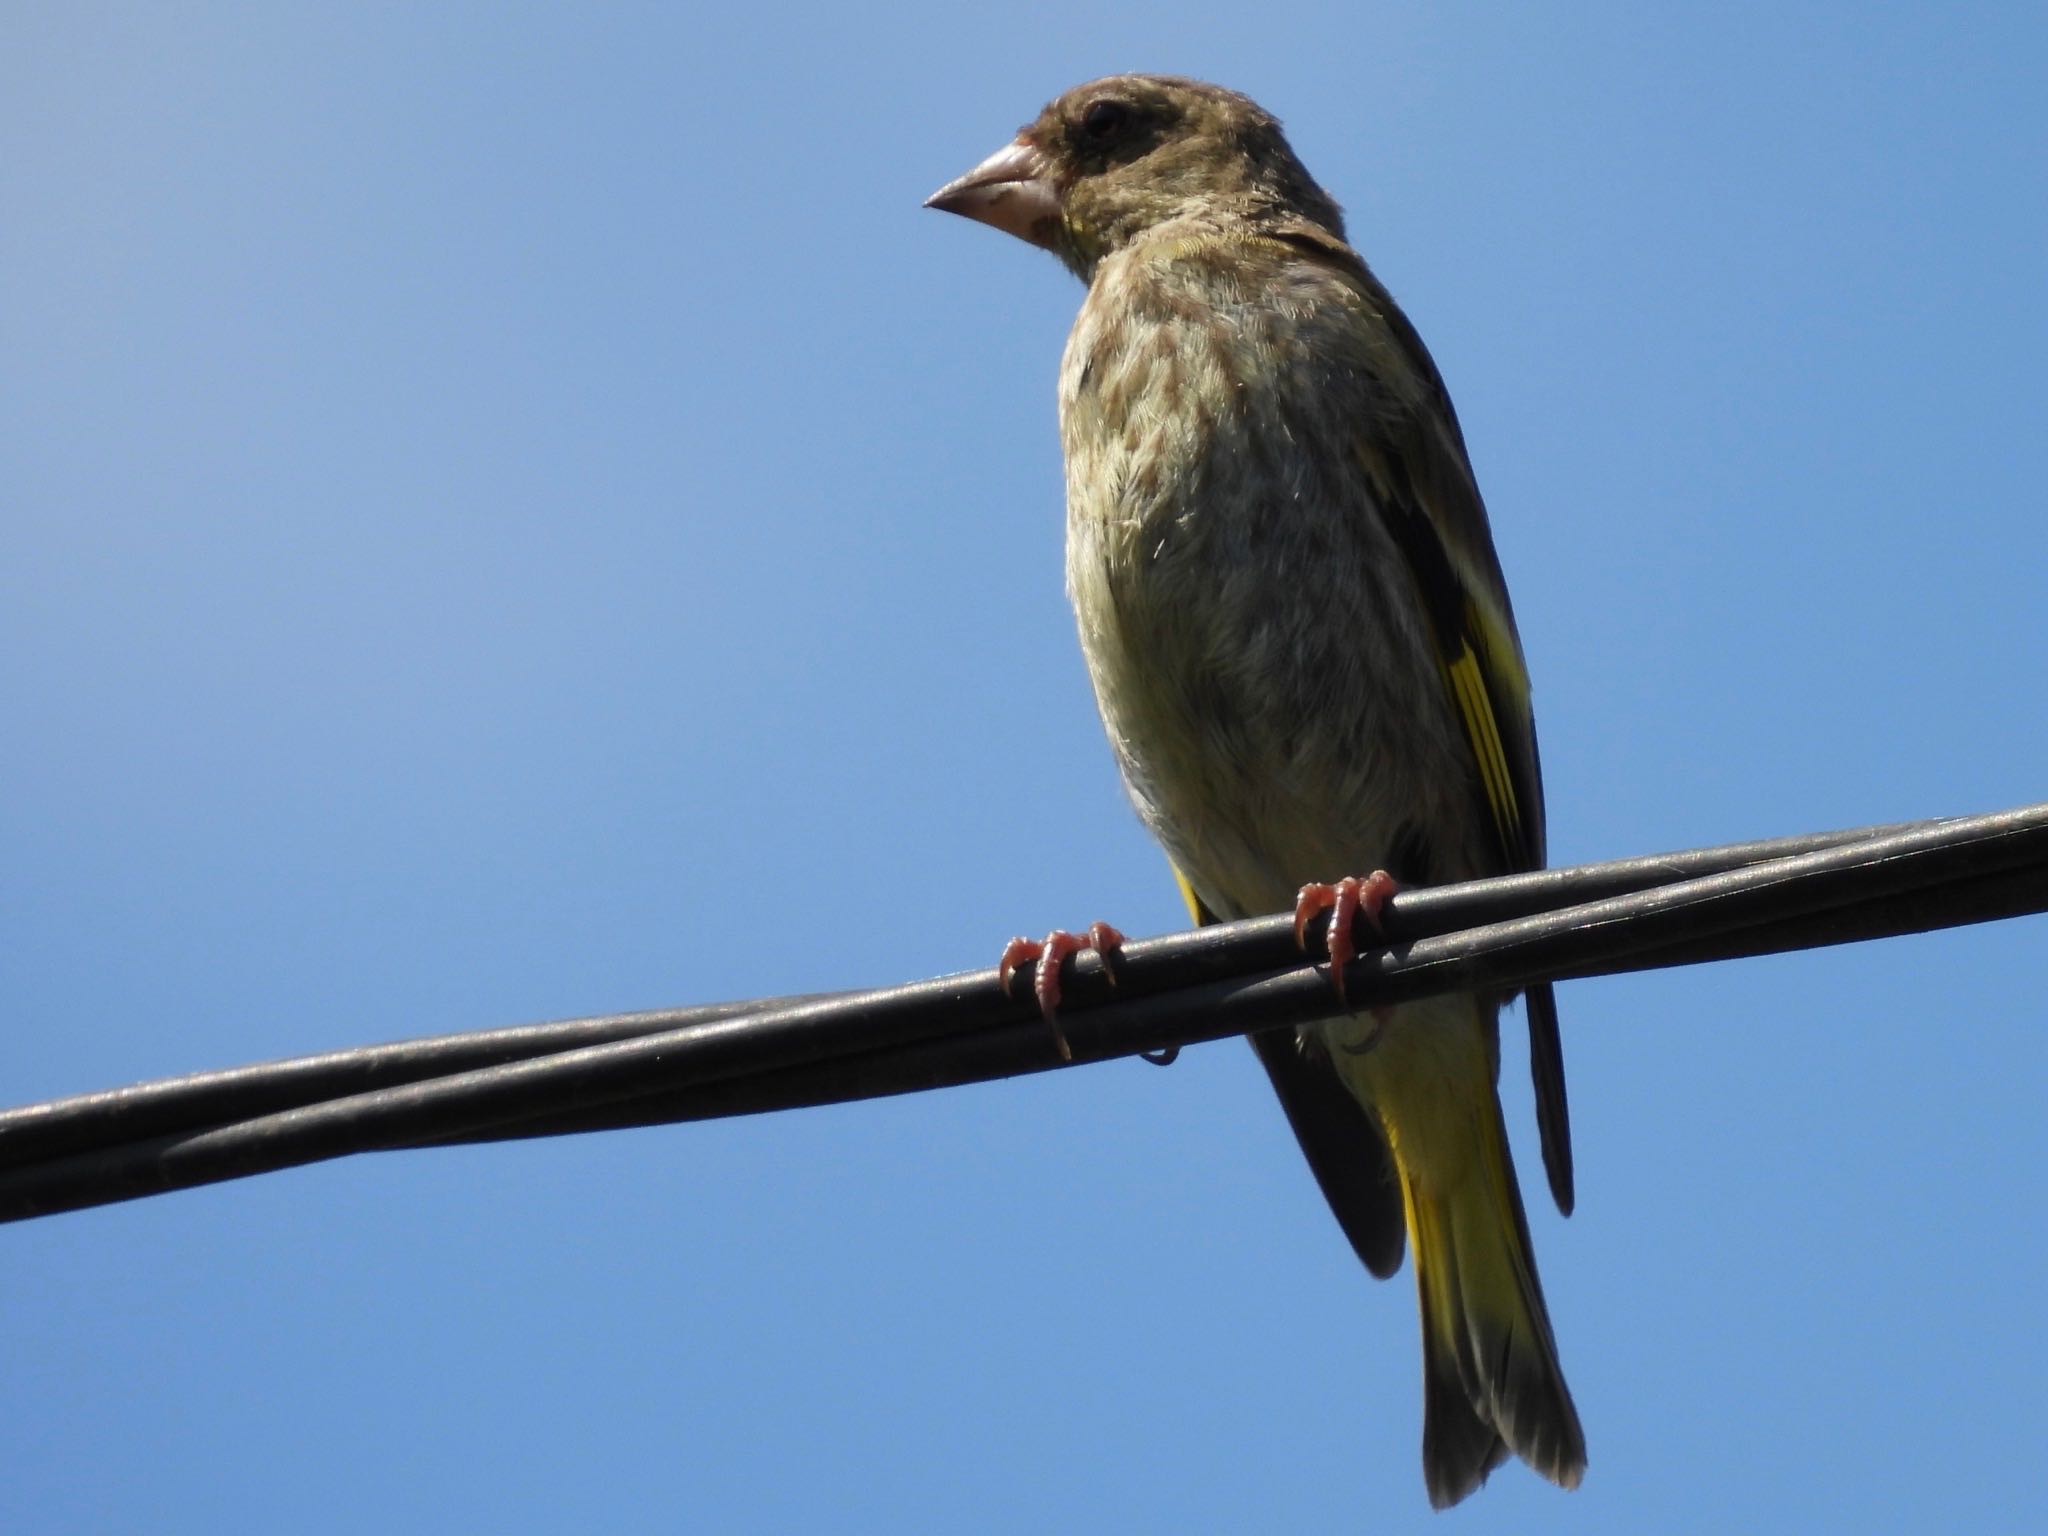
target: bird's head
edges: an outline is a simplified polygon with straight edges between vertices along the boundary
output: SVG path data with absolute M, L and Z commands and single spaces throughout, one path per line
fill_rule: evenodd
M 1192 217 L 1307 219 L 1342 239 L 1342 214 L 1296 159 L 1275 118 L 1243 95 L 1200 82 L 1169 76 L 1119 74 L 1076 87 L 1054 100 L 1006 146 L 930 197 L 925 205 L 973 218 L 1052 251 L 1088 281 L 1098 261 L 1161 224 Z

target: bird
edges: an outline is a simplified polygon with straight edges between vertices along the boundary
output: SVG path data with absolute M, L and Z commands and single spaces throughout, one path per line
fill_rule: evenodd
M 1545 858 L 1543 794 L 1527 667 L 1487 518 L 1452 400 L 1417 331 L 1348 240 L 1340 208 L 1302 166 L 1275 117 L 1241 93 L 1175 75 L 1121 74 L 1060 94 L 1001 148 L 926 200 L 1051 252 L 1087 286 L 1057 374 L 1066 494 L 1066 582 L 1098 708 L 1131 802 L 1166 852 L 1191 913 L 1200 924 L 1295 908 L 1298 934 L 1326 907 L 1332 980 L 1340 987 L 1355 919 L 1375 926 L 1398 887 L 1540 868 Z M 1412 1248 L 1423 1338 L 1423 1481 L 1438 1508 L 1466 1498 L 1512 1453 L 1560 1487 L 1577 1487 L 1586 1465 L 1585 1437 L 1559 1362 L 1498 1100 L 1500 994 L 1479 992 L 1374 1007 L 1250 1037 L 1334 1214 L 1368 1271 L 1385 1279 Z M 1575 1197 L 1556 1005 L 1547 984 L 1525 992 L 1540 1137 L 1549 1185 L 1563 1214 Z M 1061 959 L 1079 948 L 1113 949 L 1122 935 L 1100 926 L 1005 951 L 1004 974 L 1036 956 L 1040 1001 L 1052 1016 Z

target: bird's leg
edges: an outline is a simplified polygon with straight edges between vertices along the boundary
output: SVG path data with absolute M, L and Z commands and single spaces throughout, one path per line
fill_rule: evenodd
M 1022 966 L 1037 961 L 1033 991 L 1042 1014 L 1053 1033 L 1054 1042 L 1063 1061 L 1072 1061 L 1072 1051 L 1056 1016 L 1061 997 L 1060 970 L 1066 957 L 1089 949 L 1099 954 L 1103 972 L 1110 984 L 1115 985 L 1114 955 L 1126 938 L 1110 924 L 1098 921 L 1090 925 L 1083 936 L 1066 930 L 1055 930 L 1040 942 L 1017 936 L 1006 945 L 999 963 L 999 982 L 1006 995 L 1011 995 L 1014 976 Z
M 1384 934 L 1381 915 L 1388 899 L 1399 890 L 1398 882 L 1383 868 L 1365 877 L 1346 877 L 1334 883 L 1310 883 L 1298 892 L 1295 919 L 1296 945 L 1306 951 L 1306 926 L 1320 911 L 1330 910 L 1327 938 L 1331 982 L 1340 1001 L 1345 998 L 1344 967 L 1358 952 L 1353 937 L 1355 918 L 1361 911 L 1375 933 Z

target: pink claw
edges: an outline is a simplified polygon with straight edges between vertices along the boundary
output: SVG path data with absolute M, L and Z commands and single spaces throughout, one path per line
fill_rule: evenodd
M 1393 877 L 1382 868 L 1365 877 L 1346 877 L 1332 884 L 1318 882 L 1303 886 L 1297 896 L 1295 935 L 1297 946 L 1306 950 L 1306 925 L 1326 908 L 1330 913 L 1326 947 L 1331 964 L 1330 978 L 1339 1000 L 1345 999 L 1344 968 L 1358 953 L 1353 938 L 1355 918 L 1361 911 L 1375 932 L 1383 932 L 1381 916 L 1388 899 L 1400 889 Z
M 1055 930 L 1040 942 L 1017 936 L 1007 943 L 999 962 L 999 982 L 1006 995 L 1011 995 L 1014 976 L 1025 964 L 1037 962 L 1033 991 L 1042 1014 L 1052 1031 L 1054 1040 L 1062 1060 L 1072 1061 L 1072 1051 L 1056 1016 L 1061 999 L 1061 966 L 1070 955 L 1089 950 L 1099 953 L 1105 977 L 1113 986 L 1117 980 L 1113 964 L 1114 953 L 1125 941 L 1124 934 L 1105 922 L 1094 922 L 1082 936 L 1066 930 Z

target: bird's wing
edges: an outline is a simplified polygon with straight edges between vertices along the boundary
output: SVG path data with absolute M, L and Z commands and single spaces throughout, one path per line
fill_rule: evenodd
M 1358 441 L 1389 528 L 1403 552 L 1429 619 L 1448 693 L 1474 754 L 1484 806 L 1504 873 L 1540 868 L 1545 860 L 1544 802 L 1529 683 L 1505 583 L 1452 402 L 1422 340 L 1388 293 L 1350 248 L 1318 226 L 1302 223 L 1275 232 L 1292 249 L 1335 271 L 1382 324 L 1371 329 L 1378 350 L 1366 360 L 1379 394 L 1410 407 L 1395 414 L 1407 430 Z M 1560 1210 L 1569 1215 L 1575 1201 L 1568 1112 L 1554 994 L 1547 983 L 1527 988 L 1526 1001 L 1539 1132 L 1548 1181 Z
M 1475 570 L 1497 569 L 1489 539 L 1484 545 L 1486 567 L 1458 559 L 1440 505 L 1397 461 L 1385 471 L 1383 508 L 1425 598 L 1447 687 L 1479 766 L 1479 780 L 1503 869 L 1513 872 L 1542 866 L 1544 837 L 1541 777 L 1526 673 L 1502 586 L 1491 591 L 1472 579 Z M 1543 1158 L 1550 1187 L 1560 1210 L 1569 1215 L 1575 1201 L 1567 1103 L 1554 992 L 1547 982 L 1526 988 L 1525 1001 L 1531 1044 L 1531 1068 Z M 1476 490 L 1468 505 L 1477 511 Z

